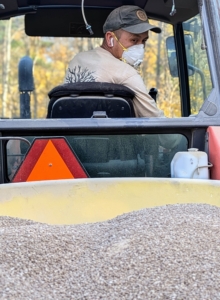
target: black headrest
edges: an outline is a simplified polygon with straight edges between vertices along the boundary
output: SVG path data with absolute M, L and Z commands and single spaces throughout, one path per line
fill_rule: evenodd
M 135 95 L 135 93 L 127 87 L 119 84 L 108 83 L 104 82 L 78 82 L 76 83 L 68 83 L 61 85 L 58 86 L 52 89 L 48 94 L 49 98 L 56 97 L 63 97 L 67 96 L 71 94 L 84 95 L 103 95 L 125 97 L 133 98 Z

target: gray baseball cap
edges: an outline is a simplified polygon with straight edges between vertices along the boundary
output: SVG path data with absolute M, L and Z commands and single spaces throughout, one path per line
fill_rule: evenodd
M 114 31 L 120 29 L 122 29 L 128 32 L 136 34 L 139 34 L 147 31 L 150 30 L 157 33 L 161 33 L 161 29 L 158 27 L 149 24 L 149 21 L 147 16 L 144 10 L 141 8 L 137 6 L 129 5 L 125 5 L 115 9 L 110 13 L 105 22 L 103 28 L 103 32 L 105 33 L 108 31 Z

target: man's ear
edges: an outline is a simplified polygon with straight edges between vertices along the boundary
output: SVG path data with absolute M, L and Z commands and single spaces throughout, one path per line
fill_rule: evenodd
M 108 47 L 111 48 L 114 46 L 114 39 L 111 32 L 106 32 L 105 37 Z

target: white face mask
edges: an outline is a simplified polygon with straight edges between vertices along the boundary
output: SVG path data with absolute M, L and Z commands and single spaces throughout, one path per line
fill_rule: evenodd
M 124 51 L 123 52 L 121 60 L 129 64 L 135 68 L 138 68 L 143 61 L 144 55 L 144 45 L 142 44 L 135 45 L 130 47 L 126 48 L 121 44 L 115 34 L 113 33 L 115 38 Z
M 142 44 L 138 44 L 140 45 L 135 45 L 130 47 L 125 50 L 124 51 L 122 55 L 122 61 L 124 61 L 126 62 L 135 68 L 139 67 L 142 62 L 143 62 L 144 54 L 144 45 Z

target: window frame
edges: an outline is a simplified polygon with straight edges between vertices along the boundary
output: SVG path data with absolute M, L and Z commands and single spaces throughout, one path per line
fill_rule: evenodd
M 190 96 L 190 92 L 188 76 L 188 70 L 186 54 L 185 48 L 184 33 L 182 24 L 183 23 L 174 25 L 174 35 L 176 50 L 177 60 L 179 75 L 180 88 L 181 100 L 181 116 L 184 117 L 188 117 L 191 113 Z

